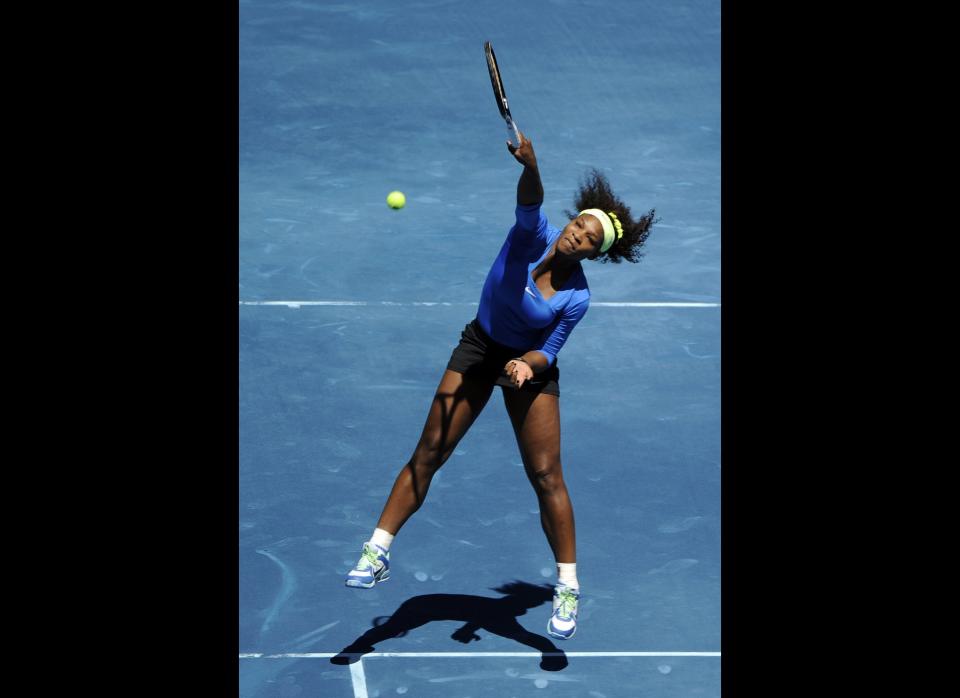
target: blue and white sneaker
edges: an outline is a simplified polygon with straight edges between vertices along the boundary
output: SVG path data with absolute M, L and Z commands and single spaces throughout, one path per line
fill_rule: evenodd
M 555 587 L 553 599 L 553 613 L 548 623 L 547 629 L 550 636 L 564 640 L 570 639 L 575 633 L 580 593 L 578 589 L 561 584 Z
M 345 582 L 345 586 L 360 588 L 372 588 L 376 583 L 388 580 L 390 576 L 389 567 L 389 552 L 378 545 L 366 541 L 363 546 L 362 556 L 353 570 L 348 573 Z

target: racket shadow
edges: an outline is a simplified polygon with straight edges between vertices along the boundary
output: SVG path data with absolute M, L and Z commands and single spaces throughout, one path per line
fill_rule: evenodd
M 540 668 L 547 671 L 559 671 L 567 667 L 568 663 L 565 653 L 546 637 L 529 631 L 517 622 L 517 617 L 525 614 L 530 609 L 552 601 L 553 587 L 547 584 L 537 585 L 517 580 L 491 589 L 505 596 L 498 598 L 453 594 L 431 594 L 412 597 L 401 604 L 392 616 L 381 616 L 373 620 L 373 626 L 329 661 L 334 664 L 343 665 L 355 663 L 365 654 L 375 651 L 375 645 L 386 640 L 405 636 L 409 631 L 435 621 L 461 621 L 465 623 L 451 635 L 451 639 L 464 644 L 482 640 L 476 632 L 483 630 L 515 641 L 542 653 Z

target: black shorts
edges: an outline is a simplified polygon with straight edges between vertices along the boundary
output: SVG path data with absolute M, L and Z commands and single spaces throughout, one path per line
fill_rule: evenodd
M 459 344 L 453 351 L 446 368 L 459 373 L 485 378 L 502 387 L 517 390 L 509 378 L 503 371 L 505 364 L 511 359 L 520 357 L 529 350 L 509 347 L 498 343 L 486 334 L 476 318 L 464 327 Z M 533 378 L 524 382 L 520 390 L 533 393 L 544 393 L 559 396 L 559 370 L 555 361 L 553 365 L 542 373 L 534 374 Z

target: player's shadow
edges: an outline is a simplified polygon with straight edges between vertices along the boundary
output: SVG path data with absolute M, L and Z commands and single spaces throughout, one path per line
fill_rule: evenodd
M 451 594 L 432 594 L 413 597 L 402 603 L 392 616 L 374 618 L 373 626 L 331 659 L 331 663 L 343 665 L 356 662 L 365 654 L 375 651 L 374 645 L 385 640 L 404 636 L 411 630 L 433 621 L 460 621 L 465 623 L 451 635 L 452 639 L 465 644 L 482 639 L 476 632 L 482 630 L 516 641 L 542 653 L 540 668 L 549 671 L 560 671 L 568 665 L 567 656 L 546 637 L 528 631 L 517 621 L 517 617 L 525 614 L 527 610 L 552 601 L 553 587 L 547 584 L 535 585 L 519 580 L 492 589 L 505 596 L 498 598 Z

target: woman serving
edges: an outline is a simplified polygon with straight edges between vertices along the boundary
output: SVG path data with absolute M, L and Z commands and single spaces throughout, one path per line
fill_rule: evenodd
M 486 278 L 476 317 L 464 328 L 459 344 L 453 351 L 432 402 L 422 434 L 412 456 L 397 477 L 371 539 L 364 543 L 361 558 L 345 580 L 347 587 L 368 588 L 389 578 L 390 549 L 394 536 L 423 503 L 431 481 L 486 405 L 495 385 L 500 385 L 527 476 L 537 495 L 542 526 L 559 570 L 547 632 L 558 639 L 569 639 L 575 633 L 580 589 L 577 577 L 574 514 L 561 469 L 558 353 L 590 305 L 590 291 L 580 262 L 585 259 L 606 262 L 637 261 L 653 221 L 654 210 L 634 221 L 627 206 L 613 194 L 605 177 L 594 169 L 578 192 L 575 203 L 579 213 L 561 230 L 549 225 L 541 209 L 544 195 L 533 144 L 520 132 L 520 146 L 507 145 L 514 158 L 524 166 L 517 188 L 516 220 Z

